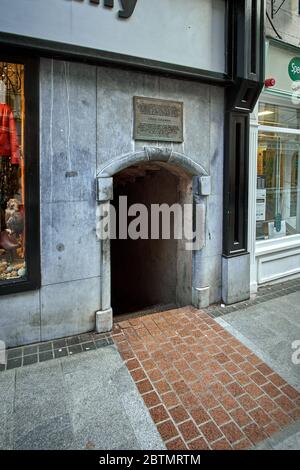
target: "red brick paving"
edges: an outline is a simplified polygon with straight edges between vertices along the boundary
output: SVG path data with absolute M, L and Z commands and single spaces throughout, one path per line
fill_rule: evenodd
M 172 450 L 233 449 L 247 449 L 260 442 L 300 418 L 300 394 L 277 374 L 265 364 L 251 351 L 232 336 L 208 315 L 191 307 L 186 307 L 165 312 L 161 312 L 117 323 L 114 328 L 112 336 L 127 367 L 168 449 Z

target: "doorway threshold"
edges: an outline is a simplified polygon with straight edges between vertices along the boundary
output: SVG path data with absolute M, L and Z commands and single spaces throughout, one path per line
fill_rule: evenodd
M 178 308 L 176 304 L 172 303 L 168 304 L 159 304 L 147 307 L 144 308 L 134 312 L 124 313 L 125 314 L 114 315 L 114 323 L 119 323 L 119 322 L 127 320 L 144 316 L 154 313 L 166 311 Z

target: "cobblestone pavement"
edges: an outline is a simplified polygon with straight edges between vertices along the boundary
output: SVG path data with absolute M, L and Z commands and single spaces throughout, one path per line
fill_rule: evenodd
M 300 394 L 246 346 L 226 330 L 205 312 L 187 307 L 122 321 L 115 325 L 112 336 L 127 367 L 168 449 L 247 449 L 259 444 L 295 423 L 299 424 L 300 416 Z
M 300 338 L 300 290 L 281 297 L 271 299 L 266 303 L 260 304 L 238 311 L 232 312 L 217 318 L 216 321 L 259 356 L 265 362 L 291 384 L 295 386 L 300 392 L 300 365 L 292 360 L 292 356 L 296 351 L 297 345 Z

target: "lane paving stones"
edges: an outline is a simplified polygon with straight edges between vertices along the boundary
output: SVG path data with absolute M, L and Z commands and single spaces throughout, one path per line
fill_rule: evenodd
M 300 393 L 275 372 L 251 350 L 229 332 L 206 312 L 190 307 L 186 307 L 165 312 L 159 312 L 120 322 L 115 324 L 112 337 L 168 449 L 247 449 L 259 444 L 300 419 Z

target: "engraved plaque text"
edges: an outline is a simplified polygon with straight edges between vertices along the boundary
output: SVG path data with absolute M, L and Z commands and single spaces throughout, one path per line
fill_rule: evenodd
M 134 140 L 153 141 L 176 142 L 183 142 L 183 103 L 173 101 L 140 97 L 134 97 Z

